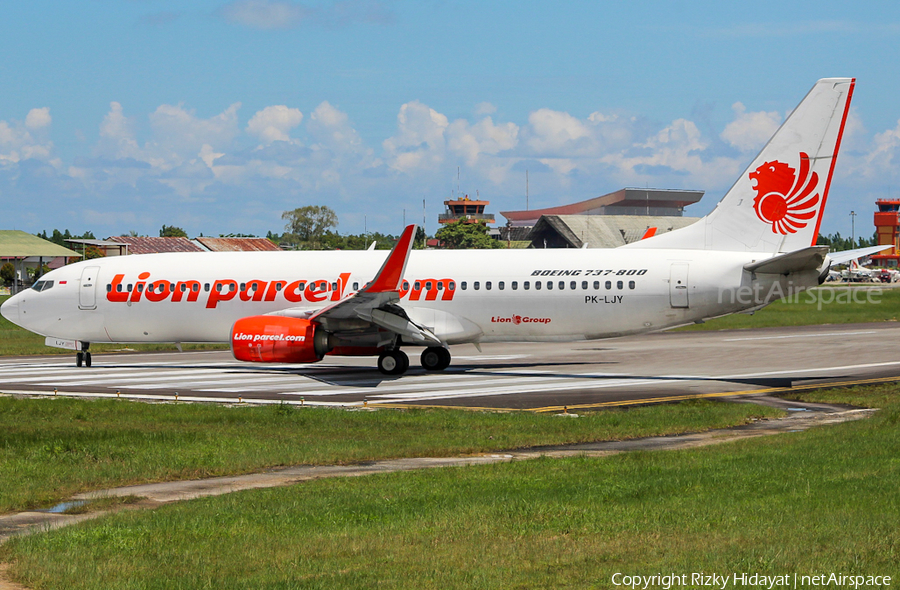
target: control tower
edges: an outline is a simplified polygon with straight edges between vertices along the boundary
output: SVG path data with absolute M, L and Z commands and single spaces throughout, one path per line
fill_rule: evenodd
M 892 249 L 883 251 L 870 257 L 874 264 L 880 266 L 890 268 L 897 268 L 900 260 L 900 199 L 879 199 L 875 202 L 879 210 L 874 213 L 874 222 L 876 229 L 878 245 L 892 245 Z

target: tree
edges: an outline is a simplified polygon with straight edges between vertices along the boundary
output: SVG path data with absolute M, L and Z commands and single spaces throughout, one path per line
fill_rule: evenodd
M 159 233 L 159 237 L 182 237 L 187 238 L 188 236 L 186 232 L 182 228 L 174 226 L 169 226 L 163 225 Z
M 455 222 L 446 224 L 435 233 L 435 237 L 441 242 L 444 247 L 452 249 L 489 249 L 498 248 L 504 245 L 489 236 L 486 222 L 480 221 L 473 223 L 468 223 L 464 218 Z
M 9 284 L 14 282 L 15 274 L 15 268 L 13 264 L 9 262 L 7 262 L 0 267 L 0 278 L 5 283 Z
M 829 245 L 832 252 L 837 252 L 877 245 L 877 232 L 873 234 L 872 238 L 868 239 L 862 237 L 856 238 L 855 244 L 852 239 L 848 237 L 843 237 L 837 232 L 834 234 L 827 235 L 819 234 L 817 241 L 817 245 Z
M 335 212 L 326 206 L 306 206 L 289 211 L 284 211 L 281 218 L 287 222 L 285 226 L 286 231 L 294 235 L 296 241 L 308 243 L 311 247 L 316 247 L 327 231 L 332 230 L 338 226 L 338 218 Z

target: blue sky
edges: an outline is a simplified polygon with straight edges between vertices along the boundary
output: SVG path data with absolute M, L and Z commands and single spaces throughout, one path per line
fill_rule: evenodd
M 874 199 L 900 195 L 900 102 L 900 4 L 829 2 L 482 2 L 358 0 L 320 1 L 254 0 L 187 2 L 159 0 L 89 0 L 77 3 L 36 1 L 4 4 L 0 42 L 0 197 L 3 229 L 93 231 L 99 238 L 134 231 L 155 236 L 163 224 L 181 226 L 191 234 L 282 232 L 281 211 L 305 205 L 327 204 L 339 214 L 339 231 L 399 233 L 403 217 L 421 222 L 423 198 L 427 205 L 426 229 L 433 233 L 443 201 L 455 194 L 459 166 L 461 191 L 491 200 L 490 211 L 525 208 L 525 170 L 529 171 L 531 208 L 575 202 L 629 186 L 706 190 L 706 197 L 687 213 L 706 214 L 818 77 L 856 76 L 853 106 L 822 230 L 850 234 L 850 210 L 857 211 L 857 235 L 871 235 Z

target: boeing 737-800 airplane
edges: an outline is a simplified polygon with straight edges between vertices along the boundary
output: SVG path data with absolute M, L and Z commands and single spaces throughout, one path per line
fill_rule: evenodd
M 376 355 L 381 373 L 402 374 L 410 364 L 403 347 L 424 347 L 420 361 L 426 370 L 442 370 L 450 364 L 448 345 L 461 343 L 586 340 L 652 331 L 755 308 L 796 290 L 819 285 L 831 266 L 827 247 L 815 245 L 854 86 L 854 79 L 820 79 L 711 213 L 691 226 L 614 249 L 544 250 L 412 251 L 415 226 L 408 226 L 387 258 L 377 251 L 208 253 L 180 253 L 125 256 L 82 261 L 47 273 L 30 289 L 7 300 L 0 310 L 10 321 L 47 337 L 48 344 L 67 342 L 77 350 L 76 363 L 90 365 L 90 342 L 230 342 L 235 358 L 255 362 L 312 363 L 327 355 Z

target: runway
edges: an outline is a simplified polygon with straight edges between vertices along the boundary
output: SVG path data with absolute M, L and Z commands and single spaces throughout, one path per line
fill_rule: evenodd
M 894 322 L 731 331 L 660 333 L 591 342 L 483 345 L 483 353 L 468 345 L 451 347 L 453 362 L 445 372 L 429 373 L 418 367 L 418 349 L 408 349 L 412 363 L 407 375 L 386 378 L 375 369 L 374 358 L 328 357 L 320 363 L 307 365 L 249 364 L 235 361 L 227 351 L 204 352 L 95 354 L 92 368 L 76 368 L 71 356 L 11 357 L 0 359 L 0 393 L 22 394 L 96 396 L 164 400 L 261 403 L 285 401 L 305 405 L 354 406 L 442 406 L 542 411 L 556 411 L 704 397 L 722 397 L 860 383 L 900 380 L 900 325 Z

